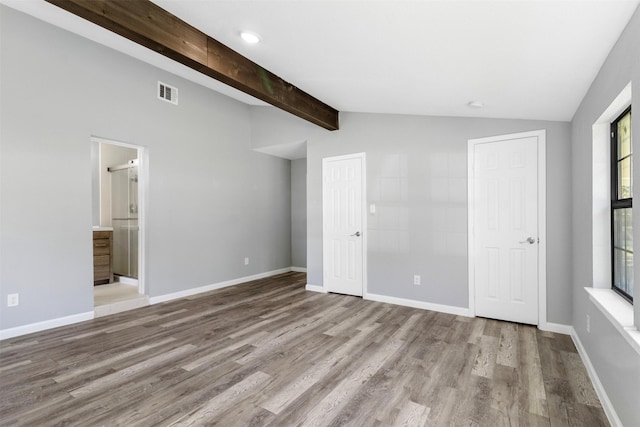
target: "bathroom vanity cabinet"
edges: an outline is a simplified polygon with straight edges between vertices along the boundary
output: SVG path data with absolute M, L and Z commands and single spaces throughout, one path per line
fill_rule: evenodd
M 114 282 L 113 281 L 113 231 L 97 231 L 93 230 L 93 253 L 94 275 L 94 285 Z

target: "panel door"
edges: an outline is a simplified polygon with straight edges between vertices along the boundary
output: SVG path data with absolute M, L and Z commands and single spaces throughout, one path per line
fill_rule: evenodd
M 359 296 L 363 296 L 363 232 L 362 228 L 363 220 L 363 156 L 336 158 L 328 158 L 323 160 L 323 250 L 324 286 L 327 291 L 332 292 Z
M 474 150 L 474 214 L 473 227 L 475 247 L 475 296 L 476 314 L 480 316 L 530 324 L 538 324 L 538 241 L 537 137 L 528 137 L 517 139 L 476 144 Z

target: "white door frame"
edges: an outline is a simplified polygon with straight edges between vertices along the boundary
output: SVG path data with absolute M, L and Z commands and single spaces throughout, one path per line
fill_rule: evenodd
M 538 250 L 538 328 L 547 330 L 547 311 L 546 296 L 547 292 L 546 281 L 546 129 L 533 131 L 481 138 L 468 139 L 468 251 L 469 315 L 475 318 L 475 255 L 474 251 L 475 243 L 473 226 L 474 210 L 474 149 L 476 145 L 486 143 L 533 137 L 537 138 L 538 152 L 538 180 L 537 184 L 538 188 L 537 202 L 538 206 L 538 235 L 539 239 Z
M 343 160 L 358 158 L 362 160 L 361 178 L 362 188 L 362 217 L 361 219 L 362 229 L 361 233 L 362 237 L 362 282 L 362 298 L 367 299 L 368 284 L 367 277 L 367 241 L 368 237 L 367 220 L 367 196 L 366 189 L 367 185 L 366 160 L 366 152 L 360 152 L 351 154 L 322 158 L 322 210 L 323 214 L 322 225 L 323 229 L 322 233 L 323 257 L 323 291 L 327 292 L 325 285 L 326 281 L 325 276 L 326 269 L 325 265 L 324 248 L 325 236 L 326 236 L 324 215 L 325 197 L 325 183 L 324 179 L 325 165 L 328 161 Z
M 148 151 L 146 147 L 95 136 L 91 136 L 90 140 L 99 144 L 107 144 L 119 146 L 137 150 L 138 168 L 138 221 L 139 233 L 138 256 L 138 293 L 143 295 L 146 294 L 146 248 L 147 244 L 146 235 L 146 225 L 148 194 Z

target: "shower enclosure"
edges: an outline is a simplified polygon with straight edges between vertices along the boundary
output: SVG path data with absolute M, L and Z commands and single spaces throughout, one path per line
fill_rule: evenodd
M 123 165 L 108 167 L 111 179 L 111 207 L 113 234 L 113 271 L 115 275 L 138 279 L 138 244 L 139 238 L 138 215 L 138 160 L 134 159 Z

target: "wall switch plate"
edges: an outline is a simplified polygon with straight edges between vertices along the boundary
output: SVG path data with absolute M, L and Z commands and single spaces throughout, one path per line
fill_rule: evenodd
M 376 205 L 372 203 L 369 208 L 370 214 L 374 215 L 376 212 Z
M 250 258 L 246 257 L 244 259 L 244 265 L 248 265 L 249 263 L 249 259 Z
M 10 307 L 18 306 L 19 304 L 19 294 L 17 293 L 13 293 L 15 294 L 8 294 L 7 297 L 7 306 Z
M 414 277 L 413 284 L 416 285 L 420 285 L 421 283 L 421 276 L 419 275 L 414 275 Z

